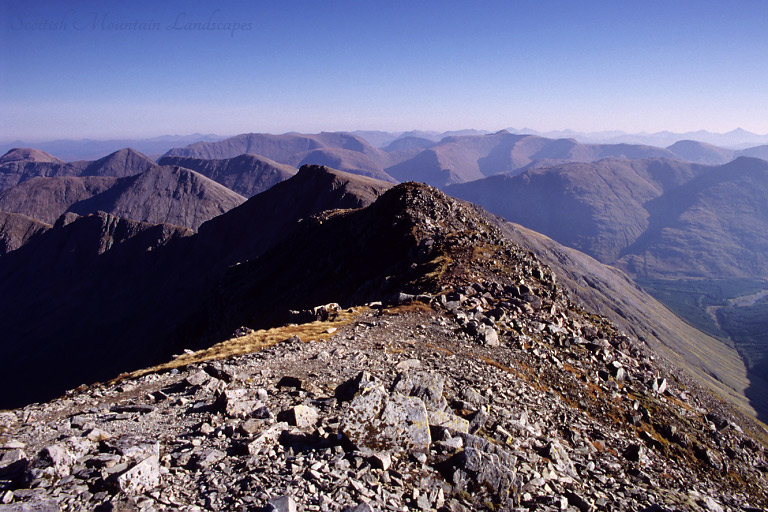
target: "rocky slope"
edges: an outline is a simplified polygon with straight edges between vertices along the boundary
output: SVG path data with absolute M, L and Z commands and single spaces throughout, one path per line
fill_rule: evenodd
M 407 510 L 551 510 L 736 511 L 768 506 L 766 431 L 753 421 L 735 412 L 604 319 L 572 302 L 549 268 L 508 239 L 481 214 L 423 186 L 408 184 L 393 188 L 369 208 L 327 213 L 310 221 L 316 229 L 339 234 L 353 221 L 389 237 L 379 242 L 408 259 L 348 280 L 369 285 L 358 291 L 359 302 L 397 290 L 388 308 L 376 301 L 347 310 L 332 304 L 293 313 L 294 325 L 263 330 L 238 329 L 238 336 L 202 351 L 185 353 L 169 362 L 107 384 L 81 388 L 47 404 L 36 404 L 0 414 L 0 483 L 6 511 L 36 506 L 38 510 Z M 279 246 L 309 249 L 297 235 Z M 384 209 L 394 216 L 382 219 Z
M 738 408 L 762 419 L 768 417 L 768 409 L 763 401 L 755 399 L 755 394 L 749 392 L 757 383 L 739 353 L 734 347 L 696 329 L 675 315 L 661 303 L 650 296 L 625 274 L 613 267 L 602 264 L 583 253 L 561 245 L 545 236 L 513 223 L 504 223 L 502 227 L 505 236 L 529 249 L 544 263 L 556 271 L 560 284 L 585 308 L 605 316 L 623 330 L 688 372 Z
M 291 166 L 277 163 L 267 158 L 250 154 L 246 154 L 227 159 L 219 160 L 208 160 L 196 158 L 167 156 L 160 159 L 157 164 L 162 165 L 180 166 L 197 172 L 221 184 L 239 194 L 247 198 L 264 191 L 296 174 L 297 169 Z

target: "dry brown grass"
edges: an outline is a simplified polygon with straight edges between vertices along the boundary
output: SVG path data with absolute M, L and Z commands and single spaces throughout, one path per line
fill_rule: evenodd
M 286 326 L 256 331 L 250 334 L 240 337 L 228 339 L 211 347 L 188 354 L 184 354 L 168 362 L 148 368 L 120 375 L 113 382 L 129 378 L 135 378 L 146 374 L 183 367 L 192 364 L 251 353 L 269 347 L 294 336 L 298 336 L 304 342 L 326 340 L 332 336 L 334 332 L 327 332 L 353 322 L 364 312 L 365 308 L 352 308 L 341 312 L 333 321 L 317 321 L 303 324 Z
M 449 356 L 454 355 L 456 355 L 451 351 L 445 348 L 435 345 L 431 343 L 426 343 L 425 346 L 432 349 L 443 353 Z
M 417 301 L 414 301 L 409 303 L 397 306 L 390 307 L 383 310 L 382 313 L 386 315 L 392 315 L 392 316 L 406 313 L 423 312 L 429 312 L 433 311 L 432 306 L 426 303 L 421 302 Z

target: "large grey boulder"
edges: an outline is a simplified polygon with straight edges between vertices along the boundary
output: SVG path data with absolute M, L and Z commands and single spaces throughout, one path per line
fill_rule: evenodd
M 417 453 L 427 453 L 431 442 L 427 412 L 424 402 L 418 398 L 395 393 L 389 394 L 381 385 L 376 385 L 357 394 L 349 406 L 340 430 L 358 450 L 372 453 L 384 451 L 407 451 Z

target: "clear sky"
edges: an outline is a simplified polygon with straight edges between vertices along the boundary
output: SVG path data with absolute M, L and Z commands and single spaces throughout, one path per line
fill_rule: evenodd
M 372 129 L 397 130 L 501 129 L 506 128 L 648 131 L 728 131 L 738 127 L 768 134 L 768 3 L 764 1 L 649 0 L 563 1 L 409 1 L 257 0 L 243 2 L 139 1 L 0 1 L 0 140 L 21 139 L 146 137 L 164 134 L 268 132 Z

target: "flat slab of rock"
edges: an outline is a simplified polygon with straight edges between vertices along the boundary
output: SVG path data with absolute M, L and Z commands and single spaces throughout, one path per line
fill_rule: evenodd
M 284 422 L 278 422 L 262 432 L 251 442 L 247 445 L 249 454 L 254 455 L 264 448 L 276 444 L 283 431 L 287 430 L 290 428 L 288 424 Z

